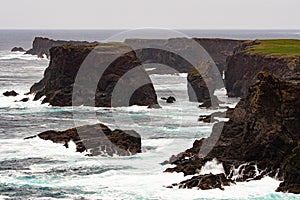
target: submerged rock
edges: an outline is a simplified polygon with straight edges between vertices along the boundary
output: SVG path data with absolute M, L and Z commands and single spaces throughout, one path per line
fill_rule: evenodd
M 63 131 L 56 131 L 52 130 L 43 132 L 37 135 L 40 138 L 44 140 L 50 140 L 55 143 L 62 143 L 67 149 L 69 146 L 69 144 L 72 140 L 76 145 L 76 151 L 80 152 L 84 152 L 89 151 L 91 156 L 106 155 L 113 156 L 114 154 L 122 156 L 126 156 L 136 154 L 141 152 L 141 139 L 140 135 L 136 132 L 132 130 L 121 130 L 117 129 L 112 131 L 108 127 L 103 124 L 98 124 L 81 126 Z M 31 136 L 24 139 L 30 139 L 36 136 Z
M 298 165 L 299 158 L 297 149 L 298 141 L 300 141 L 300 123 L 300 96 L 299 92 L 300 88 L 300 80 L 294 79 L 280 79 L 266 72 L 262 72 L 258 74 L 258 82 L 249 89 L 249 95 L 241 100 L 233 111 L 229 116 L 230 120 L 224 123 L 218 123 L 214 125 L 212 135 L 207 139 L 195 140 L 193 147 L 178 155 L 176 160 L 172 162 L 177 167 L 167 169 L 166 172 L 182 172 L 186 175 L 191 175 L 197 173 L 206 163 L 214 158 L 222 162 L 227 178 L 239 181 L 246 181 L 259 179 L 266 175 L 275 177 L 276 176 L 284 181 L 278 191 L 298 192 L 300 180 L 299 178 L 300 172 Z M 213 145 L 211 151 L 205 156 L 199 155 L 200 150 L 205 142 L 209 145 Z M 210 144 L 211 137 L 219 137 L 214 134 L 219 128 L 223 128 L 220 136 L 215 144 Z
M 29 100 L 29 98 L 24 98 L 18 101 L 14 101 L 17 102 L 28 102 Z
M 167 97 L 169 98 L 163 97 L 161 97 L 161 99 L 166 101 L 166 103 L 174 103 L 176 100 L 176 98 L 172 96 Z
M 3 95 L 8 97 L 9 96 L 15 96 L 19 95 L 16 91 L 12 90 L 11 91 L 7 91 L 3 93 Z
M 21 47 L 15 47 L 11 49 L 11 52 L 25 52 L 26 50 Z

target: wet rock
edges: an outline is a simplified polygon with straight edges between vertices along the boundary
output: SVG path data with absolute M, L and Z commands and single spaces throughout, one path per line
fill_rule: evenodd
M 18 101 L 14 101 L 17 102 L 28 102 L 29 100 L 29 98 L 24 98 Z
M 149 108 L 158 109 L 162 107 L 158 104 L 154 104 L 150 105 L 146 108 Z
M 167 97 L 169 98 L 163 97 L 161 97 L 161 99 L 166 101 L 166 103 L 174 103 L 176 101 L 175 97 L 171 96 Z
M 136 132 L 132 130 L 121 130 L 117 129 L 112 131 L 108 127 L 100 123 L 98 124 L 81 126 L 63 131 L 57 131 L 51 130 L 43 132 L 37 135 L 40 138 L 44 140 L 49 140 L 55 143 L 59 143 L 68 148 L 71 141 L 73 141 L 76 145 L 76 151 L 80 152 L 84 152 L 89 151 L 89 155 L 92 156 L 104 155 L 113 156 L 114 154 L 122 156 L 126 156 L 136 154 L 141 152 L 141 139 L 140 135 Z M 36 136 L 31 136 L 24 139 L 30 139 Z
M 223 173 L 221 174 L 214 174 L 210 173 L 210 174 L 194 176 L 190 179 L 183 181 L 177 184 L 173 184 L 172 186 L 177 186 L 182 189 L 186 188 L 190 189 L 195 188 L 203 190 L 205 190 L 217 188 L 223 190 L 224 190 L 223 186 L 230 186 L 230 185 L 235 183 L 235 182 L 231 180 L 226 178 L 226 177 Z
M 12 90 L 11 91 L 7 91 L 3 93 L 3 95 L 8 97 L 9 96 L 15 96 L 19 95 L 16 91 Z
M 11 49 L 11 52 L 24 52 L 27 50 L 25 50 L 21 47 L 15 47 Z

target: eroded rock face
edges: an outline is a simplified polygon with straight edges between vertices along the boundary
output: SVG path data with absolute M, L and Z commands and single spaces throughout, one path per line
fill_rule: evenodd
M 203 62 L 201 65 L 204 71 L 199 73 L 197 70 L 190 70 L 188 73 L 188 92 L 190 101 L 203 102 L 209 107 L 212 105 L 218 105 L 216 97 L 212 94 L 215 89 L 219 89 L 225 86 L 222 81 L 220 84 L 217 80 L 221 79 L 227 63 L 227 57 L 233 54 L 235 48 L 242 44 L 244 41 L 237 40 L 215 39 L 197 39 L 195 40 L 200 43 L 209 54 L 215 63 L 218 69 L 219 74 L 215 74 L 211 71 L 212 67 L 211 63 L 207 63 Z M 209 74 L 209 77 L 203 78 L 200 74 Z M 210 95 L 208 88 L 208 84 L 212 89 L 212 91 Z M 207 67 L 204 66 L 207 65 Z
M 281 191 L 287 191 L 297 193 L 300 179 L 294 179 L 300 175 L 297 146 L 300 139 L 300 105 L 300 98 L 299 94 L 300 84 L 300 80 L 294 79 L 280 79 L 266 72 L 261 72 L 257 75 L 259 81 L 250 87 L 248 96 L 240 101 L 234 110 L 230 115 L 230 120 L 225 123 L 218 141 L 213 147 L 209 154 L 204 157 L 199 157 L 199 151 L 206 139 L 196 140 L 192 148 L 180 154 L 172 162 L 177 167 L 167 169 L 166 172 L 182 172 L 186 175 L 191 175 L 199 171 L 204 164 L 214 158 L 222 162 L 227 177 L 239 181 L 246 181 L 259 179 L 266 175 L 273 176 L 277 175 L 280 178 L 285 180 L 279 189 Z M 218 128 L 222 128 L 222 124 L 218 123 L 213 128 L 213 134 Z
M 69 146 L 69 142 L 72 141 L 76 144 L 76 151 L 80 152 L 84 152 L 89 150 L 91 156 L 106 155 L 113 156 L 114 154 L 118 155 L 125 156 L 136 154 L 141 152 L 141 139 L 140 135 L 136 132 L 131 130 L 121 130 L 117 129 L 113 131 L 103 124 L 98 124 L 82 126 L 70 129 L 63 131 L 54 131 L 52 130 L 43 132 L 37 135 L 40 138 L 44 140 L 50 140 L 55 143 L 62 143 L 67 149 Z M 29 139 L 33 137 L 24 138 Z
M 284 174 L 284 182 L 281 183 L 277 190 L 277 191 L 284 192 L 290 192 L 298 194 L 300 194 L 300 148 L 300 142 L 299 142 L 297 147 L 295 147 L 292 151 L 292 152 L 286 160 L 283 166 Z
M 248 94 L 248 89 L 251 85 L 255 83 L 256 79 L 256 74 L 260 71 L 265 71 L 277 76 L 281 78 L 300 77 L 300 59 L 298 58 L 274 56 L 268 56 L 261 54 L 256 54 L 247 52 L 246 49 L 255 45 L 259 45 L 259 42 L 255 41 L 246 42 L 241 45 L 235 50 L 234 54 L 228 57 L 228 61 L 225 72 L 226 82 L 226 88 L 229 96 L 234 97 L 246 97 Z
M 32 45 L 32 49 L 26 51 L 26 54 L 36 55 L 39 57 L 43 57 L 45 54 L 49 59 L 50 53 L 50 49 L 53 47 L 61 46 L 65 45 L 69 45 L 84 46 L 96 45 L 99 43 L 97 42 L 78 41 L 68 41 L 58 40 L 54 40 L 47 38 L 39 37 L 35 37 L 35 38 Z
M 44 74 L 44 78 L 39 82 L 33 85 L 30 90 L 31 93 L 36 93 L 35 100 L 39 99 L 43 96 L 46 96 L 42 103 L 48 102 L 52 105 L 57 106 L 85 105 L 92 106 L 104 106 L 102 107 L 119 106 L 140 105 L 147 106 L 157 104 L 156 94 L 150 79 L 147 74 L 142 68 L 138 68 L 141 64 L 134 52 L 130 51 L 129 47 L 121 43 L 104 43 L 97 46 L 76 46 L 68 45 L 50 48 L 50 63 Z M 72 99 L 74 83 L 78 72 L 83 62 L 93 49 L 94 51 L 90 59 L 93 61 L 87 68 L 85 73 L 90 75 L 81 76 L 81 83 L 83 83 L 82 93 L 91 95 L 76 96 L 76 99 Z M 117 83 L 124 88 L 117 94 L 122 96 L 122 91 L 126 95 L 127 89 L 135 89 L 128 102 L 122 102 L 122 98 L 118 98 L 113 106 L 112 103 L 112 94 Z M 138 75 L 125 78 L 124 80 L 122 76 L 129 72 L 134 69 Z M 107 66 L 101 77 L 98 77 L 97 73 L 103 65 Z M 110 59 L 117 57 L 112 63 L 107 63 Z M 129 52 L 122 55 L 118 58 L 119 52 Z M 94 83 L 96 91 L 91 90 Z M 84 87 L 87 83 L 91 84 Z M 146 80 L 147 84 L 143 84 Z

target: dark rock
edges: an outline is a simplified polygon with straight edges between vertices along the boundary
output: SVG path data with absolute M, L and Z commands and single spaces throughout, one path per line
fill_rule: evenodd
M 24 98 L 18 101 L 14 101 L 17 102 L 28 102 L 29 98 Z
M 150 105 L 146 108 L 149 108 L 158 109 L 162 107 L 158 104 L 154 104 Z
M 18 93 L 13 90 L 11 91 L 7 91 L 3 93 L 3 95 L 8 97 L 9 96 L 15 96 L 20 95 Z
M 140 63 L 135 54 L 129 47 L 121 43 L 102 43 L 95 50 L 95 46 L 69 46 L 71 45 L 50 48 L 50 52 L 51 58 L 50 63 L 44 74 L 44 78 L 39 82 L 35 84 L 31 87 L 30 92 L 36 94 L 34 100 L 40 99 L 42 96 L 46 96 L 42 103 L 49 103 L 54 106 L 63 106 L 80 105 L 108 107 L 113 106 L 123 106 L 136 105 L 147 106 L 157 104 L 157 99 L 155 91 L 150 79 L 146 72 L 140 67 Z M 95 62 L 88 66 L 87 72 L 89 76 L 80 77 L 85 84 L 92 83 L 77 91 L 78 95 L 72 98 L 75 79 L 81 65 L 94 48 L 91 59 Z M 124 89 L 117 93 L 121 98 L 115 98 L 116 101 L 112 102 L 112 94 L 117 83 Z M 104 69 L 98 69 L 104 65 L 108 65 L 101 77 L 98 77 L 96 71 Z M 137 76 L 122 77 L 133 68 Z M 130 98 L 123 100 L 128 94 L 131 89 L 134 91 Z M 95 83 L 96 91 L 92 91 L 91 85 Z M 111 64 L 106 62 L 117 57 Z M 123 52 L 129 52 L 124 55 Z M 86 94 L 84 97 L 80 94 Z
M 284 164 L 283 165 L 284 177 L 284 182 L 280 183 L 280 186 L 278 187 L 276 191 L 281 192 L 289 192 L 293 193 L 300 194 L 300 142 L 299 142 L 297 147 L 295 147 L 292 151 L 292 152 L 286 160 Z
M 12 48 L 11 52 L 24 52 L 27 50 L 25 50 L 21 47 L 15 47 L 13 48 Z
M 217 174 L 215 175 L 210 173 L 210 174 L 194 176 L 190 179 L 183 181 L 178 184 L 174 184 L 171 186 L 177 186 L 182 189 L 186 188 L 190 189 L 195 188 L 203 190 L 205 190 L 217 188 L 223 190 L 224 190 L 223 186 L 230 186 L 230 185 L 235 183 L 235 182 L 229 179 L 227 179 L 223 173 L 221 174 Z
M 213 128 L 213 134 L 208 138 L 195 141 L 192 148 L 187 150 L 179 155 L 176 160 L 171 163 L 176 165 L 176 167 L 167 169 L 166 172 L 182 172 L 186 175 L 191 175 L 196 173 L 206 162 L 215 158 L 222 162 L 227 178 L 237 177 L 235 181 L 247 181 L 260 179 L 266 175 L 274 177 L 277 173 L 279 179 L 284 179 L 284 181 L 277 191 L 286 191 L 298 193 L 299 186 L 299 178 L 300 171 L 298 166 L 299 162 L 297 150 L 298 141 L 300 141 L 300 123 L 300 98 L 299 94 L 300 86 L 300 81 L 293 79 L 280 79 L 266 72 L 262 72 L 258 75 L 259 81 L 250 88 L 248 96 L 240 101 L 234 110 L 229 112 L 230 119 L 228 122 L 215 124 Z M 221 128 L 224 123 L 224 126 L 216 144 L 212 144 L 212 150 L 205 156 L 199 156 L 200 149 L 206 141 L 210 146 L 209 139 L 215 136 L 215 131 Z
M 107 155 L 112 156 L 115 154 L 122 156 L 126 156 L 139 153 L 141 152 L 141 139 L 140 135 L 136 132 L 131 130 L 121 130 L 117 129 L 113 131 L 106 126 L 99 123 L 100 124 L 82 126 L 66 130 L 67 131 L 54 131 L 52 130 L 43 132 L 37 135 L 40 138 L 44 140 L 50 140 L 55 143 L 62 143 L 67 149 L 69 145 L 68 142 L 73 141 L 76 145 L 76 151 L 81 152 L 90 151 L 90 155 L 94 156 L 101 155 Z M 35 136 L 24 138 L 29 139 Z
M 36 37 L 33 42 L 32 47 L 33 48 L 27 51 L 26 50 L 26 54 L 36 55 L 39 57 L 43 58 L 43 57 L 45 54 L 48 59 L 50 56 L 50 49 L 53 47 L 61 46 L 65 45 L 84 46 L 89 46 L 93 45 L 94 46 L 98 45 L 98 42 L 77 41 L 68 41 L 58 40 L 54 40 L 47 38 L 40 37 Z
M 171 96 L 167 97 L 169 98 L 163 97 L 161 97 L 161 99 L 166 101 L 166 103 L 174 103 L 176 101 L 175 97 Z

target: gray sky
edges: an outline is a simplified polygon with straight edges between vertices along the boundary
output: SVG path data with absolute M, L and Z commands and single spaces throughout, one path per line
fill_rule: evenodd
M 147 28 L 199 29 L 300 29 L 300 0 L 104 0 L 19 0 L 0 0 L 1 4 L 0 19 L 0 29 L 108 29 Z

